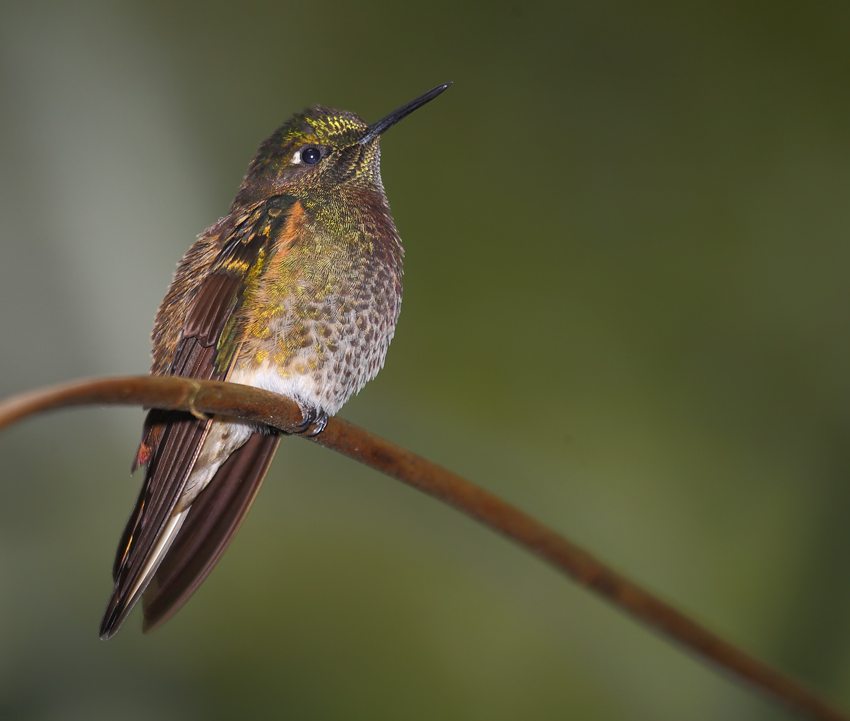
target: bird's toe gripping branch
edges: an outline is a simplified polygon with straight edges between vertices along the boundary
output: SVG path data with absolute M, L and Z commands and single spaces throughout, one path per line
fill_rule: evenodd
M 301 407 L 302 417 L 302 421 L 295 426 L 295 433 L 308 437 L 314 437 L 321 433 L 327 425 L 329 418 L 327 413 L 311 406 Z

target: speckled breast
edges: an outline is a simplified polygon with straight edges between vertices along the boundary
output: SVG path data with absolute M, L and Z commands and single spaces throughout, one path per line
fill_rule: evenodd
M 263 271 L 249 290 L 243 307 L 248 315 L 242 342 L 231 377 L 233 381 L 262 387 L 292 397 L 303 406 L 312 406 L 333 416 L 351 395 L 359 391 L 382 367 L 401 306 L 401 248 L 391 220 L 388 225 L 373 221 L 352 223 L 350 228 L 331 227 L 301 208 L 295 212 L 286 234 L 275 244 Z

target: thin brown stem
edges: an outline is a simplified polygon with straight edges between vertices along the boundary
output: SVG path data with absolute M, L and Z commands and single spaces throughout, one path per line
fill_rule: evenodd
M 809 717 L 825 721 L 850 721 L 850 717 L 830 705 L 801 684 L 752 657 L 597 560 L 592 555 L 498 497 L 443 468 L 343 420 L 332 418 L 323 432 L 310 440 L 365 464 L 449 504 L 537 554 L 581 584 L 593 590 L 626 613 L 650 626 L 664 637 L 688 649 L 698 657 L 752 684 L 755 688 Z M 80 381 L 19 395 L 0 403 L 0 429 L 33 414 L 59 408 L 89 405 L 136 405 L 213 414 L 220 413 L 258 421 L 289 432 L 302 420 L 297 405 L 287 398 L 247 386 L 173 377 L 128 377 Z

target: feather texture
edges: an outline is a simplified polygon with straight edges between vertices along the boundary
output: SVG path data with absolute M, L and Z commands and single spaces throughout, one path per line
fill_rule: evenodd
M 182 529 L 187 518 L 198 518 L 187 506 L 196 498 L 184 498 L 188 484 L 196 495 L 210 480 L 195 468 L 211 430 L 220 421 L 199 419 L 188 413 L 151 410 L 146 420 L 144 434 L 134 465 L 146 464 L 145 480 L 131 516 L 122 535 L 113 568 L 114 588 L 101 625 L 102 639 L 115 634 L 166 558 L 170 571 L 159 585 L 154 607 L 162 617 L 175 611 L 166 606 L 168 597 L 181 606 L 198 585 L 174 569 L 189 566 L 193 559 L 183 555 L 202 552 L 197 562 L 205 578 L 237 530 L 263 478 L 277 446 L 277 438 L 259 433 L 253 434 L 258 440 L 245 444 L 203 506 L 211 515 L 202 525 L 193 519 L 184 535 Z M 239 327 L 232 321 L 251 279 L 273 250 L 270 246 L 289 216 L 282 210 L 292 208 L 293 199 L 279 196 L 245 214 L 238 223 L 214 227 L 220 234 L 219 253 L 207 255 L 210 263 L 201 283 L 195 283 L 192 294 L 169 293 L 159 314 L 185 318 L 168 370 L 171 375 L 224 381 L 229 375 L 238 343 Z M 242 502 L 231 508 L 212 499 L 237 493 Z M 232 474 L 233 465 L 247 472 L 240 484 Z M 204 237 L 199 242 L 208 251 L 209 244 Z M 180 281 L 180 268 L 174 282 Z

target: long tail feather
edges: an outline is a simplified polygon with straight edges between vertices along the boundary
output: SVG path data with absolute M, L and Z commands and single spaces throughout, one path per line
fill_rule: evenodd
M 232 453 L 191 506 L 187 516 L 143 596 L 144 623 L 143 631 L 147 633 L 160 626 L 182 607 L 207 577 L 236 534 L 260 487 L 280 441 L 280 436 L 255 433 L 242 447 Z

